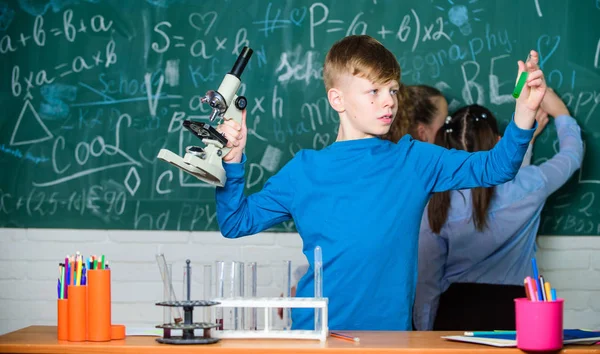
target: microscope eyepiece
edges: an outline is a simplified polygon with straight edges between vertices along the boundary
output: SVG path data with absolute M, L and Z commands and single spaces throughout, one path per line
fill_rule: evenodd
M 253 53 L 252 49 L 248 47 L 244 47 L 241 52 L 236 61 L 232 69 L 229 74 L 233 75 L 239 79 Z

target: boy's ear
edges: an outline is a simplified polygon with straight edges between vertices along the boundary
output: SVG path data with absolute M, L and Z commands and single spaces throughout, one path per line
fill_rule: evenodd
M 327 93 L 328 97 L 328 100 L 333 109 L 340 113 L 344 111 L 345 111 L 343 99 L 343 93 L 339 90 L 335 88 L 331 88 Z

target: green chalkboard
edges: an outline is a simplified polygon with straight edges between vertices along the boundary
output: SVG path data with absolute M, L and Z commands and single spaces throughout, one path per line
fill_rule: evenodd
M 301 148 L 321 149 L 335 140 L 338 118 L 327 103 L 322 80 L 322 63 L 329 47 L 345 35 L 366 33 L 381 41 L 398 56 L 405 84 L 429 84 L 440 88 L 449 100 L 451 110 L 474 102 L 491 107 L 505 127 L 515 105 L 511 93 L 516 73 L 516 60 L 525 58 L 529 49 L 538 49 L 550 86 L 560 93 L 583 128 L 586 147 L 585 167 L 547 201 L 540 233 L 560 235 L 600 235 L 600 200 L 595 200 L 600 187 L 600 134 L 600 67 L 600 0 L 446 0 L 412 1 L 373 0 L 353 1 L 257 1 L 223 0 L 215 3 L 190 0 L 0 0 L 0 227 L 171 230 L 217 230 L 213 188 L 154 158 L 161 147 L 177 152 L 199 141 L 180 126 L 182 118 L 206 120 L 210 110 L 199 101 L 207 90 L 216 89 L 245 44 L 255 51 L 242 77 L 241 93 L 249 99 L 249 140 L 247 148 L 247 193 L 255 192 Z M 534 163 L 540 163 L 557 149 L 555 129 L 550 126 L 535 146 Z M 293 222 L 277 226 L 274 231 L 294 231 Z

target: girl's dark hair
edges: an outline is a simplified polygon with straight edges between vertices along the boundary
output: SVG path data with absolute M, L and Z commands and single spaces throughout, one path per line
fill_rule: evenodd
M 477 105 L 472 105 L 461 108 L 451 116 L 447 118 L 445 123 L 436 134 L 435 144 L 450 149 L 464 150 L 470 152 L 484 151 L 491 150 L 496 143 L 499 135 L 497 122 L 493 114 L 487 108 Z M 434 193 L 428 205 L 429 226 L 434 233 L 439 233 L 448 216 L 450 205 L 450 192 Z M 492 199 L 495 187 L 479 187 L 471 190 L 472 194 L 473 211 L 472 218 L 478 230 L 483 230 L 487 225 L 487 210 Z
M 382 138 L 397 143 L 404 135 L 408 133 L 415 137 L 417 136 L 417 125 L 420 123 L 427 125 L 431 124 L 437 111 L 437 107 L 434 103 L 432 99 L 438 97 L 444 97 L 442 93 L 434 87 L 423 85 L 415 85 L 409 86 L 401 85 L 399 92 L 399 108 L 395 119 L 388 133 L 382 136 Z

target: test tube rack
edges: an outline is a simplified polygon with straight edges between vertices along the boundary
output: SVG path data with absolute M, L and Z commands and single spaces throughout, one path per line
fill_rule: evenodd
M 328 298 L 278 297 L 275 298 L 218 298 L 211 300 L 217 303 L 214 307 L 229 308 L 260 308 L 264 309 L 264 329 L 260 330 L 213 330 L 213 337 L 217 338 L 238 339 L 256 339 L 260 338 L 277 339 L 309 339 L 325 341 L 328 335 L 328 316 L 327 312 Z M 270 329 L 270 315 L 273 309 L 279 308 L 305 308 L 322 309 L 320 312 L 322 328 L 313 330 L 276 330 Z
M 219 326 L 215 323 L 193 322 L 193 313 L 194 307 L 218 306 L 218 302 L 206 300 L 187 300 L 185 301 L 165 301 L 156 303 L 157 306 L 183 307 L 184 313 L 184 318 L 183 322 L 175 323 L 167 323 L 155 326 L 163 329 L 163 337 L 155 339 L 160 343 L 165 344 L 209 344 L 218 342 L 219 338 L 210 337 L 210 329 Z M 171 336 L 171 330 L 182 330 L 182 336 Z M 195 330 L 203 330 L 203 335 L 198 337 L 195 333 Z

